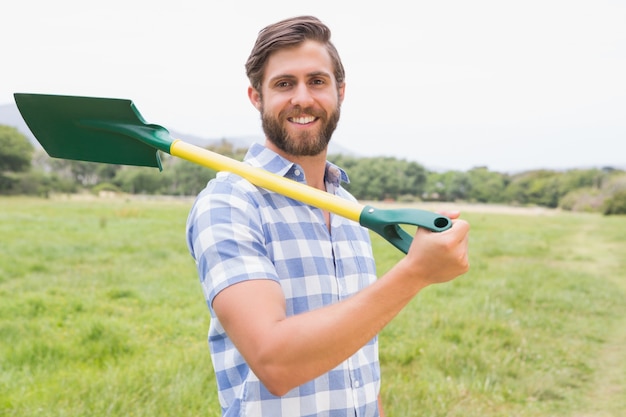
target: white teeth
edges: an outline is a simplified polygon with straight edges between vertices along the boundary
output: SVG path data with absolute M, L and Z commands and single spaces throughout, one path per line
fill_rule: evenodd
M 315 119 L 315 117 L 307 116 L 309 117 L 299 117 L 291 118 L 291 121 L 298 124 L 305 124 L 313 122 Z

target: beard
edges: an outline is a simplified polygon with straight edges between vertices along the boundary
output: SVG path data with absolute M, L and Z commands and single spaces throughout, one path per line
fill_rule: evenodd
M 314 156 L 319 154 L 326 149 L 338 124 L 340 116 L 340 105 L 329 115 L 325 111 L 307 108 L 302 109 L 299 105 L 279 113 L 278 117 L 274 117 L 270 114 L 266 114 L 262 106 L 261 113 L 263 131 L 270 142 L 274 144 L 277 148 L 289 155 L 296 156 Z M 321 127 L 316 131 L 303 131 L 293 135 L 290 135 L 286 127 L 286 122 L 289 117 L 297 117 L 304 115 L 310 115 L 316 117 L 321 123 Z

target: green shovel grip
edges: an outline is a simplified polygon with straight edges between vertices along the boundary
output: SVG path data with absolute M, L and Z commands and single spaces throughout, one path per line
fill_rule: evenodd
M 374 231 L 384 238 L 397 248 L 406 254 L 414 237 L 400 227 L 401 224 L 412 225 L 425 228 L 435 232 L 441 232 L 449 229 L 452 225 L 451 220 L 447 217 L 433 212 L 416 209 L 399 209 L 385 210 L 377 209 L 371 206 L 365 206 L 361 212 L 359 222 L 363 226 Z

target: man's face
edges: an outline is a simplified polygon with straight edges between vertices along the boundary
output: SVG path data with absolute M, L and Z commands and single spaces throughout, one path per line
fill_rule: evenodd
M 325 150 L 338 123 L 340 116 L 340 107 L 343 96 L 343 86 L 338 89 L 333 74 L 332 62 L 325 48 L 317 42 L 307 41 L 300 46 L 276 52 L 270 57 L 266 66 L 262 88 L 263 95 L 258 97 L 256 105 L 261 112 L 263 129 L 268 139 L 278 150 L 293 156 L 315 156 Z

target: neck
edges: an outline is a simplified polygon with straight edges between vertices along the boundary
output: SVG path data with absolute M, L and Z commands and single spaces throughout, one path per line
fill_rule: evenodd
M 325 184 L 324 180 L 326 165 L 327 149 L 317 155 L 311 156 L 297 156 L 286 153 L 279 149 L 270 141 L 266 140 L 265 146 L 290 161 L 299 165 L 304 171 L 305 177 L 308 185 L 321 190 L 325 191 Z

